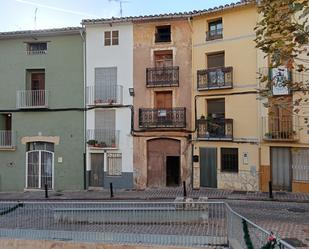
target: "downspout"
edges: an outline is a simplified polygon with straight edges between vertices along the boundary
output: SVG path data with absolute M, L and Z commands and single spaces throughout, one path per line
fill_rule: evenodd
M 83 106 L 85 109 L 86 110 L 86 67 L 86 41 L 84 36 L 85 32 L 84 33 L 85 29 L 83 24 L 81 31 L 80 29 L 80 35 L 83 42 L 83 96 Z M 86 149 L 86 123 L 87 113 L 85 110 L 83 113 L 83 155 L 83 159 L 84 185 L 84 189 L 85 191 L 87 187 L 86 184 L 86 177 L 87 179 L 86 170 L 86 164 L 87 160 Z

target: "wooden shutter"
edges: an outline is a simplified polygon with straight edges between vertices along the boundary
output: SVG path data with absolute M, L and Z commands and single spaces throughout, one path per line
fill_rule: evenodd
M 95 129 L 115 129 L 115 110 L 98 110 L 96 111 L 95 112 Z
M 207 55 L 207 67 L 209 68 L 224 67 L 225 62 L 224 61 L 224 53 L 217 53 L 215 54 L 211 54 Z
M 108 67 L 104 68 L 95 68 L 95 85 L 105 85 L 103 86 L 116 85 L 117 83 L 117 67 Z
M 168 92 L 170 91 L 166 92 L 158 92 L 157 91 L 155 101 L 156 99 L 155 107 L 158 108 L 172 108 L 172 92 Z

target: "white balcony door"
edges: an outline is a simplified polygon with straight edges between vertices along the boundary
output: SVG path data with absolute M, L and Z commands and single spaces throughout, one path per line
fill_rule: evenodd
M 54 183 L 54 176 L 53 178 L 54 172 L 54 153 L 49 151 L 41 150 L 36 150 L 32 151 L 28 151 L 26 154 L 26 188 L 37 189 L 44 189 L 46 183 L 49 189 L 53 189 Z
M 94 139 L 99 143 L 100 143 L 105 147 L 112 147 L 112 144 L 115 144 L 116 142 L 115 119 L 115 110 L 96 110 L 95 113 L 95 135 Z
M 117 103 L 117 67 L 108 67 L 104 68 L 95 68 L 95 99 L 96 103 Z

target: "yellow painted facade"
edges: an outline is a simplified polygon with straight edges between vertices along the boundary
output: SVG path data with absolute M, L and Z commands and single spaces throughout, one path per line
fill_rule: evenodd
M 260 86 L 258 76 L 261 69 L 268 67 L 268 59 L 255 46 L 254 40 L 255 36 L 254 28 L 259 18 L 256 5 L 246 5 L 235 8 L 221 10 L 194 17 L 191 21 L 193 31 L 192 40 L 193 104 L 196 108 L 196 115 L 192 115 L 192 124 L 195 124 L 197 131 L 193 137 L 193 153 L 196 157 L 193 163 L 193 187 L 215 187 L 223 189 L 230 189 L 250 191 L 258 190 L 263 191 L 268 191 L 268 183 L 272 180 L 275 190 L 286 190 L 296 192 L 308 192 L 309 177 L 307 178 L 309 158 L 305 159 L 307 151 L 301 149 L 309 149 L 309 138 L 304 117 L 308 116 L 308 109 L 305 105 L 300 107 L 300 111 L 297 115 L 292 111 L 293 128 L 288 127 L 290 134 L 285 130 L 278 130 L 276 140 L 273 133 L 269 132 L 272 123 L 268 120 L 269 110 L 262 104 L 266 101 L 260 99 L 257 90 Z M 226 160 L 235 160 L 235 156 L 223 155 L 224 148 L 233 148 L 238 160 L 232 170 L 225 168 Z M 218 123 L 218 110 L 211 104 L 213 99 L 222 99 L 220 105 L 224 105 L 224 114 L 220 113 L 220 119 L 226 120 L 222 123 Z M 224 56 L 224 64 L 217 68 L 211 66 L 215 62 L 211 61 L 214 55 Z M 280 161 L 281 154 L 291 161 L 287 164 Z M 301 93 L 295 91 L 292 95 L 294 100 L 299 97 Z M 212 32 L 213 23 L 220 23 Z M 278 121 L 280 127 L 283 121 Z M 218 73 L 230 71 L 220 75 Z M 231 78 L 233 84 L 229 84 Z M 223 29 L 218 31 L 218 27 Z M 197 74 L 202 74 L 203 78 Z M 291 140 L 290 137 L 297 138 Z

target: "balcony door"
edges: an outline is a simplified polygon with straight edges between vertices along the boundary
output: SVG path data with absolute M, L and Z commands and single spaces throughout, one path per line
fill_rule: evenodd
M 173 51 L 171 50 L 165 50 L 161 51 L 155 51 L 154 54 L 155 67 L 172 67 L 173 65 Z
M 220 52 L 218 53 L 208 54 L 207 57 L 207 68 L 210 69 L 214 69 L 210 71 L 209 72 L 209 76 L 208 83 L 209 87 L 212 87 L 223 86 L 225 81 L 225 76 L 223 70 L 223 69 L 225 65 L 225 56 L 224 52 Z
M 292 139 L 293 137 L 294 132 L 293 127 L 293 107 L 292 109 L 293 104 L 292 97 L 286 97 L 285 100 L 279 101 L 282 103 L 276 103 L 271 106 L 269 112 L 269 119 L 268 123 L 269 127 L 269 132 L 272 138 L 275 139 Z M 275 101 L 277 100 L 272 100 Z
M 32 107 L 39 106 L 45 106 L 45 97 L 46 99 L 45 92 L 45 72 L 44 70 L 32 71 L 33 70 L 29 71 L 30 77 L 30 79 L 27 88 L 28 92 L 26 94 L 26 102 L 27 106 L 34 106 Z
M 158 124 L 166 125 L 171 124 L 172 124 L 173 120 L 172 103 L 172 91 L 166 91 L 162 92 L 156 92 L 155 95 L 155 107 L 156 109 L 155 114 L 154 116 Z
M 110 104 L 117 103 L 117 67 L 107 67 L 103 68 L 95 68 L 95 94 L 94 92 L 95 98 L 95 104 L 99 104 L 101 103 L 106 104 Z
M 209 99 L 211 100 L 207 100 L 207 121 L 208 119 L 207 132 L 209 133 L 209 137 L 213 137 L 217 138 L 221 137 L 225 137 L 225 100 L 223 99 Z

